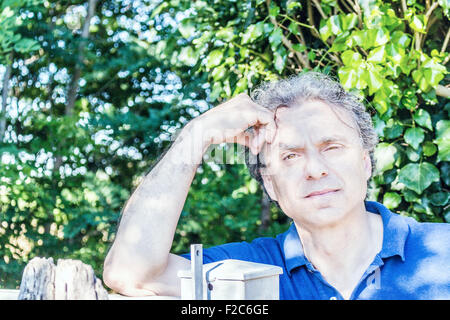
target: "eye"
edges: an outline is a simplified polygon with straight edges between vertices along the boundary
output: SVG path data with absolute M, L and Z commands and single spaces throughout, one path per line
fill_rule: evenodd
M 326 150 L 323 151 L 328 151 L 338 149 L 341 147 L 337 145 L 332 145 L 334 146 L 330 146 L 324 149 Z
M 290 154 L 286 155 L 288 156 L 283 157 L 283 160 L 289 160 L 293 158 L 290 156 L 296 156 L 296 154 L 292 153 Z

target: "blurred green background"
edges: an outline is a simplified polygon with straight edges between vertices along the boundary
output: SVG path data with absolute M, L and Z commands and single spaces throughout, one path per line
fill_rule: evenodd
M 34 256 L 79 259 L 92 266 L 101 279 L 103 260 L 113 240 L 121 210 L 131 193 L 169 145 L 177 131 L 193 118 L 225 100 L 262 82 L 314 69 L 328 73 L 340 79 L 344 86 L 365 99 L 381 142 L 376 150 L 377 170 L 371 184 L 369 199 L 381 202 L 394 211 L 421 221 L 450 222 L 449 204 L 450 168 L 450 106 L 448 82 L 449 2 L 445 0 L 434 1 L 316 0 L 299 1 L 239 0 L 191 1 L 111 0 L 58 1 L 44 0 L 2 0 L 0 6 L 0 288 L 18 288 L 25 264 Z M 256 181 L 251 179 L 244 164 L 223 163 L 209 159 L 200 165 L 182 212 L 173 247 L 175 253 L 186 252 L 193 241 L 208 246 L 278 234 L 286 229 L 288 221 L 282 212 L 266 199 Z M 237 146 L 229 145 L 217 146 L 228 151 Z

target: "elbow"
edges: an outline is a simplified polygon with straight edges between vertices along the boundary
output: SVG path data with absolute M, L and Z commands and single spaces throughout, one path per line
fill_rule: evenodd
M 115 292 L 121 295 L 133 297 L 145 296 L 156 295 L 155 293 L 147 289 L 143 289 L 143 284 L 137 281 L 129 275 L 123 273 L 123 271 L 108 268 L 103 271 L 104 284 Z
M 134 272 L 129 269 L 114 265 L 106 262 L 104 266 L 103 274 L 103 278 L 104 284 L 115 292 L 122 295 L 127 296 L 131 296 L 135 297 L 144 296 L 156 295 L 156 293 L 152 291 L 148 288 L 144 288 L 146 281 L 139 276 L 139 273 Z
M 106 267 L 105 265 L 103 272 L 103 280 L 104 284 L 115 292 L 122 294 L 125 288 L 125 281 L 119 277 L 117 276 L 117 272 L 116 272 L 110 267 Z

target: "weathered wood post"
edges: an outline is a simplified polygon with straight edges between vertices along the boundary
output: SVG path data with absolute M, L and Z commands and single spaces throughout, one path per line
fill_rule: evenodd
M 52 258 L 37 258 L 32 259 L 25 268 L 22 278 L 18 300 L 108 300 L 108 295 L 106 289 L 104 288 L 100 279 L 96 278 L 92 267 L 78 260 L 70 260 L 58 259 L 56 267 Z
M 202 279 L 203 297 L 207 300 L 279 300 L 279 274 L 282 274 L 282 268 L 277 266 L 238 260 L 229 259 L 203 265 Z M 193 270 L 192 264 L 198 263 L 191 255 L 191 269 L 184 270 L 180 270 L 177 276 L 181 278 L 181 300 L 190 300 L 197 299 L 196 284 L 198 277 Z

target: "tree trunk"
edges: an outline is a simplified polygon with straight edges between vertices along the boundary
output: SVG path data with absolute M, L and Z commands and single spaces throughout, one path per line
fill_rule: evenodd
M 79 87 L 79 81 L 81 77 L 81 67 L 83 62 L 84 56 L 83 51 L 87 43 L 89 36 L 89 31 L 91 20 L 95 13 L 95 10 L 98 0 L 88 0 L 88 10 L 86 18 L 82 28 L 81 39 L 78 47 L 76 60 L 73 75 L 67 91 L 65 113 L 64 115 L 72 115 Z M 63 163 L 61 154 L 54 157 L 54 166 L 52 172 L 53 175 L 57 174 L 60 168 Z
M 38 257 L 31 260 L 25 267 L 20 287 L 18 300 L 108 300 L 108 295 L 100 280 L 96 278 L 93 270 L 91 266 L 85 264 L 78 260 L 58 260 L 56 267 L 52 258 L 47 259 Z
M 98 0 L 88 0 L 88 10 L 85 22 L 82 29 L 81 40 L 79 44 L 73 76 L 71 82 L 69 86 L 67 97 L 67 102 L 65 111 L 66 115 L 70 115 L 73 113 L 73 109 L 76 99 L 79 86 L 79 81 L 81 77 L 81 66 L 83 62 L 84 56 L 83 51 L 87 43 L 89 36 L 89 31 L 91 20 L 94 15 L 96 5 Z
M 0 111 L 0 142 L 2 142 L 6 131 L 6 113 L 7 101 L 9 90 L 9 83 L 12 71 L 13 53 L 11 53 L 9 57 L 9 63 L 7 67 L 6 68 L 3 79 L 2 88 L 2 93 L 1 95 L 2 103 Z
M 266 193 L 264 192 L 263 192 L 261 200 L 261 223 L 260 230 L 263 231 L 267 230 L 271 220 L 270 217 L 270 201 Z

